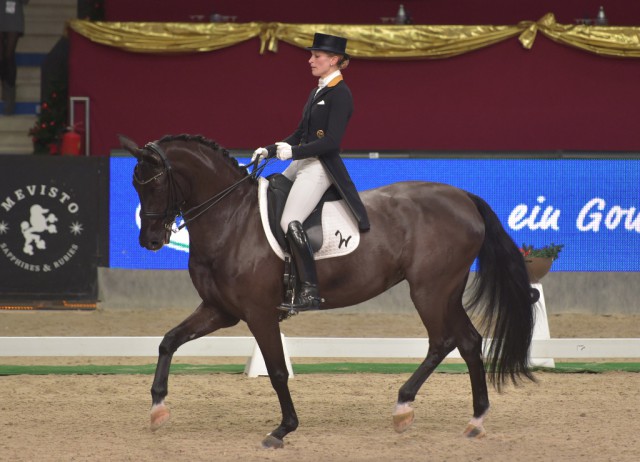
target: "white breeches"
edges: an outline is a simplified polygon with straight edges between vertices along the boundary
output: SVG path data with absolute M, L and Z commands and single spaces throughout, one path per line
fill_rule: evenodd
M 280 225 L 286 234 L 290 222 L 296 220 L 302 223 L 312 212 L 320 200 L 322 196 L 331 185 L 331 182 L 322 164 L 316 157 L 293 161 L 282 174 L 292 181 L 293 185 L 285 205 Z

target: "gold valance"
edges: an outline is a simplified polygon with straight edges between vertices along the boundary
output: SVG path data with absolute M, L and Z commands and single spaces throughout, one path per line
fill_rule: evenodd
M 213 51 L 234 45 L 262 35 L 267 24 L 255 22 L 248 23 L 180 23 L 142 22 L 108 22 L 80 20 L 71 20 L 69 25 L 74 31 L 94 42 L 132 52 L 149 53 L 173 53 L 206 52 Z
M 322 32 L 347 37 L 349 41 L 347 50 L 353 57 L 369 59 L 397 59 L 446 58 L 476 50 L 517 36 L 524 48 L 529 49 L 533 46 L 537 31 L 557 42 L 601 55 L 621 57 L 640 57 L 640 27 L 569 25 L 558 24 L 553 14 L 549 13 L 536 22 L 524 21 L 512 26 L 474 25 L 469 26 L 451 25 L 357 25 L 266 23 L 261 22 L 241 23 L 163 23 L 129 22 L 93 22 L 82 20 L 72 20 L 69 24 L 74 31 L 95 42 L 133 52 L 150 53 L 180 53 L 213 51 L 259 37 L 261 54 L 267 50 L 276 53 L 279 40 L 299 47 L 305 47 L 312 43 L 314 32 Z
M 347 52 L 355 58 L 391 59 L 447 58 L 481 48 L 517 35 L 520 31 L 517 26 L 450 26 L 404 25 L 400 26 L 390 25 L 364 25 L 360 26 L 324 24 L 295 24 L 273 23 L 273 33 L 266 42 L 268 51 L 277 52 L 277 41 L 281 40 L 294 46 L 307 47 L 312 43 L 314 33 L 319 32 L 348 37 Z
M 535 23 L 529 22 L 519 23 L 527 28 L 520 36 L 520 41 L 525 48 L 530 49 L 533 45 L 537 30 L 550 39 L 560 43 L 605 56 L 626 57 L 640 58 L 640 27 L 593 26 L 583 25 L 563 25 L 557 23 L 553 14 L 549 13 Z

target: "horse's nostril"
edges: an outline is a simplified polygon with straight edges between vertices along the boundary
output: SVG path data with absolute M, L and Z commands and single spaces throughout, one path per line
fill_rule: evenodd
M 158 240 L 140 240 L 140 243 L 141 247 L 148 249 L 153 251 L 158 250 L 163 247 L 164 243 Z

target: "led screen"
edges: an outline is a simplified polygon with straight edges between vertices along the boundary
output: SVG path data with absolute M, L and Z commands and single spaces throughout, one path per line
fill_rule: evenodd
M 485 199 L 492 207 L 516 243 L 538 246 L 552 243 L 565 245 L 552 271 L 640 271 L 640 160 L 518 159 L 373 159 L 349 158 L 344 160 L 358 190 L 364 190 L 399 181 L 418 180 L 447 183 L 469 191 Z M 173 236 L 171 245 L 154 253 L 139 247 L 137 211 L 139 202 L 131 183 L 135 158 L 115 157 L 111 159 L 110 266 L 116 268 L 162 269 L 186 269 L 188 260 L 188 234 L 185 230 Z M 288 163 L 275 161 L 264 174 L 282 170 Z M 241 164 L 249 159 L 239 158 Z

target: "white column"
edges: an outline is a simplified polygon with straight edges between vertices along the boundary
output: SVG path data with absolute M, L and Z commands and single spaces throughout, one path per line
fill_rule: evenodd
M 542 284 L 540 283 L 535 283 L 531 286 L 540 292 L 540 297 L 534 306 L 535 322 L 533 332 L 533 340 L 545 340 L 550 339 L 550 332 L 543 289 Z M 553 358 L 530 358 L 530 364 L 534 366 L 548 367 L 553 368 L 556 366 Z
M 246 363 L 244 373 L 249 377 L 268 376 L 268 373 L 264 359 L 260 349 L 256 341 L 254 348 L 253 353 Z M 289 379 L 294 377 L 286 341 L 284 334 L 281 333 L 282 344 L 287 368 L 289 375 Z

